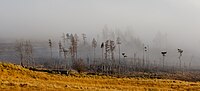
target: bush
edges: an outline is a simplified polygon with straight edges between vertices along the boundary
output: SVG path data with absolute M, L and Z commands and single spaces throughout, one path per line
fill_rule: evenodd
M 79 59 L 75 60 L 72 66 L 72 68 L 80 73 L 84 72 L 86 70 L 86 66 L 83 61 L 83 59 Z

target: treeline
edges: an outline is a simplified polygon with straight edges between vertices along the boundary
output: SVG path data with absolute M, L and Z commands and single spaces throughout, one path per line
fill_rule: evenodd
M 122 34 L 121 30 L 111 31 L 105 26 L 102 32 L 101 38 L 97 37 L 98 38 L 92 38 L 91 42 L 85 34 L 77 35 L 79 34 L 64 33 L 59 41 L 54 41 L 50 38 L 45 44 L 49 46 L 48 49 L 49 51 L 45 54 L 50 56 L 43 58 L 42 57 L 34 58 L 34 49 L 30 41 L 17 41 L 16 46 L 16 51 L 21 61 L 20 64 L 24 67 L 45 68 L 49 69 L 66 70 L 71 70 L 73 69 L 79 72 L 85 71 L 92 72 L 97 72 L 110 74 L 121 73 L 129 73 L 135 71 L 152 72 L 165 71 L 169 71 L 171 72 L 179 70 L 180 71 L 187 70 L 185 66 L 182 62 L 182 58 L 183 50 L 178 48 L 177 52 L 179 53 L 178 61 L 179 59 L 179 66 L 174 66 L 166 65 L 167 50 L 159 50 L 158 56 L 162 57 L 162 59 L 158 59 L 160 62 L 151 59 L 151 57 L 156 55 L 150 55 L 150 51 L 152 51 L 151 47 L 141 41 L 138 37 L 134 37 L 130 30 Z M 157 40 L 153 40 L 158 44 L 164 40 L 158 38 Z M 55 55 L 59 55 L 56 58 Z M 191 62 L 188 67 L 191 66 Z

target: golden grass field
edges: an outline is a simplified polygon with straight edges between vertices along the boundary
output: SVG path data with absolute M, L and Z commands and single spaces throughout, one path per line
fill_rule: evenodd
M 37 72 L 29 70 L 17 65 L 6 63 L 0 63 L 0 91 L 170 91 L 177 91 L 200 91 L 200 82 L 188 82 L 175 80 L 157 79 L 134 78 L 119 78 L 107 76 L 95 76 L 80 74 L 76 76 L 71 76 L 59 75 L 42 72 Z

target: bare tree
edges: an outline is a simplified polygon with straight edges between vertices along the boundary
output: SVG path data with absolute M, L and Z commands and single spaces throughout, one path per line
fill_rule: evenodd
M 104 43 L 103 41 L 101 45 L 102 51 L 102 62 L 104 58 Z
M 78 43 L 79 39 L 77 38 L 79 38 L 77 34 L 75 34 L 74 37 L 75 41 L 73 42 L 75 42 L 74 44 L 75 50 L 75 54 L 77 60 L 78 57 Z
M 33 67 L 35 68 L 36 63 L 35 62 L 33 52 L 33 46 L 31 42 L 32 41 L 28 41 L 28 55 L 29 59 L 31 62 Z
M 145 54 L 147 50 L 147 48 L 143 43 L 143 60 L 142 58 L 143 62 L 142 65 L 143 63 L 143 67 L 145 67 Z
M 67 53 L 70 51 L 66 50 L 68 49 L 62 48 L 64 53 L 64 58 L 67 63 L 66 68 L 70 68 L 70 64 L 68 60 L 67 62 Z
M 121 40 L 119 36 L 117 39 L 118 49 L 119 53 L 118 57 L 119 56 L 119 64 L 120 66 L 120 62 L 121 58 L 120 57 L 121 57 L 120 52 L 120 50 Z
M 71 45 L 69 49 L 71 54 L 72 60 L 73 63 L 76 57 L 77 60 L 77 47 L 78 43 L 77 45 L 78 40 L 78 36 L 75 34 L 76 35 L 71 34 L 70 37 L 71 41 Z
M 115 46 L 116 48 L 115 43 L 115 42 L 111 40 L 110 41 L 110 46 L 111 58 L 114 65 L 115 63 L 114 54 Z
M 94 64 L 95 66 L 96 59 L 95 58 L 95 53 L 96 55 L 95 51 L 97 46 L 97 42 L 94 37 L 92 41 L 92 46 L 94 50 Z
M 181 60 L 181 59 L 183 51 L 182 49 L 178 49 L 179 55 L 179 63 L 180 61 L 179 66 L 181 70 L 181 63 L 182 65 Z
M 70 34 L 68 32 L 66 35 L 67 42 L 71 39 L 70 36 Z
M 125 62 L 127 57 L 126 53 L 123 52 L 122 54 L 123 58 L 124 63 Z M 122 68 L 122 72 L 126 72 L 127 71 L 126 66 L 123 65 Z
M 119 63 L 118 72 L 120 73 L 121 60 L 121 54 L 120 56 L 121 52 L 120 54 L 121 49 L 120 51 L 121 47 L 120 49 L 121 41 L 120 37 L 117 37 L 117 42 L 119 54 L 118 53 L 119 59 Z
M 49 39 L 49 44 L 51 56 L 50 54 L 51 61 L 52 59 L 52 43 L 51 39 Z
M 65 46 L 67 38 L 66 39 L 65 33 L 63 33 L 62 38 L 64 46 Z
M 71 45 L 69 49 L 70 49 L 71 57 L 72 59 L 72 63 L 75 59 L 75 40 L 73 34 L 71 34 L 70 37 L 71 41 Z
M 149 60 L 149 45 L 146 45 L 144 48 L 145 53 L 146 57 L 146 66 L 148 70 L 149 68 L 150 63 Z
M 25 59 L 27 67 L 29 67 L 31 62 L 32 65 L 34 63 L 33 54 L 33 47 L 30 41 L 25 41 L 24 49 L 25 53 L 25 55 L 26 59 Z
M 20 64 L 23 68 L 24 66 L 23 62 L 24 60 L 24 47 L 23 49 L 24 45 L 22 39 L 21 41 L 17 41 L 16 46 L 15 47 L 16 51 L 20 57 Z
M 108 53 L 110 50 L 109 41 L 108 39 L 105 43 L 105 60 L 108 60 Z
M 31 62 L 32 66 L 36 66 L 35 65 L 33 54 L 33 47 L 30 41 L 26 41 L 20 40 L 22 41 L 17 41 L 17 43 L 15 47 L 16 49 L 16 51 L 20 57 L 20 63 L 22 67 L 29 67 Z
M 193 58 L 194 60 L 194 56 L 192 54 L 191 59 L 189 63 L 189 69 L 191 69 Z
M 62 44 L 60 40 L 58 44 L 59 44 L 59 60 L 58 65 L 60 65 L 62 57 L 61 55 L 62 49 Z
M 84 44 L 85 47 L 86 41 L 86 37 L 87 39 L 86 34 L 83 33 L 82 36 Z
M 167 53 L 167 51 L 162 51 L 161 53 L 163 57 L 163 70 L 165 66 L 165 57 Z
M 104 70 L 105 65 L 104 62 L 104 43 L 103 41 L 101 45 L 102 53 L 102 61 L 101 59 L 102 63 L 102 73 Z

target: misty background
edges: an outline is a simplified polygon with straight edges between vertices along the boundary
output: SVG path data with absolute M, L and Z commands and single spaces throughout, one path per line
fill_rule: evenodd
M 109 32 L 115 32 L 117 36 L 120 30 L 122 36 L 126 36 L 128 41 L 126 46 L 122 41 L 122 46 L 125 47 L 121 50 L 128 53 L 126 54 L 132 57 L 133 53 L 137 53 L 140 58 L 142 54 L 140 48 L 135 45 L 132 39 L 139 39 L 141 43 L 150 46 L 150 60 L 158 60 L 162 57 L 160 51 L 164 50 L 168 51 L 167 58 L 168 64 L 172 64 L 178 60 L 178 55 L 177 48 L 180 48 L 184 50 L 183 56 L 183 60 L 187 65 L 193 56 L 193 66 L 198 67 L 200 63 L 200 56 L 199 58 L 200 50 L 200 25 L 200 0 L 16 0 L 0 0 L 0 42 L 12 41 L 13 42 L 19 39 L 23 39 L 27 40 L 48 42 L 49 38 L 56 42 L 61 40 L 62 33 L 76 33 L 81 36 L 82 32 L 86 34 L 88 43 L 91 43 L 92 38 L 96 38 L 100 37 L 99 44 L 103 40 L 102 35 L 102 31 L 107 25 Z M 48 47 L 48 43 L 46 46 Z

